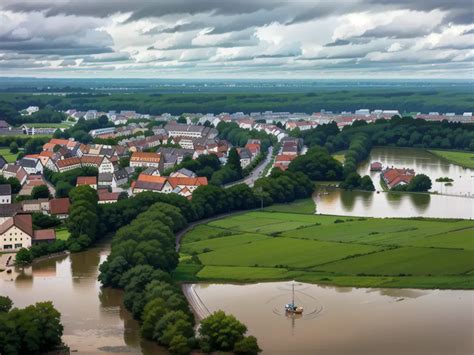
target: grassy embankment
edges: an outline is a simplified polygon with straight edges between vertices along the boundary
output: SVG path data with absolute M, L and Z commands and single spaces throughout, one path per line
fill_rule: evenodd
M 210 222 L 196 227 L 182 238 L 181 261 L 174 275 L 176 279 L 183 281 L 215 281 L 248 282 L 294 279 L 311 283 L 366 287 L 393 287 L 474 289 L 474 222 L 465 220 L 371 219 L 315 215 L 308 201 L 300 201 L 295 205 L 277 205 L 263 211 L 251 212 Z
M 454 164 L 460 165 L 462 167 L 474 169 L 474 152 L 465 152 L 453 151 L 433 150 L 428 151 Z
M 12 154 L 14 153 L 11 153 L 9 148 L 0 148 L 0 155 L 3 156 L 8 163 L 12 163 L 16 161 L 18 154 L 19 153 Z

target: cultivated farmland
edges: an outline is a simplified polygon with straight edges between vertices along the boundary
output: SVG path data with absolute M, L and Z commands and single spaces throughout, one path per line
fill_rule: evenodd
M 295 279 L 308 282 L 349 286 L 382 287 L 455 288 L 474 289 L 474 222 L 466 220 L 381 219 L 312 215 L 306 201 L 300 201 L 296 213 L 291 213 L 291 204 L 261 211 L 241 214 L 217 220 L 196 227 L 184 236 L 181 243 L 181 262 L 174 275 L 179 280 L 186 281 L 207 280 L 236 282 Z

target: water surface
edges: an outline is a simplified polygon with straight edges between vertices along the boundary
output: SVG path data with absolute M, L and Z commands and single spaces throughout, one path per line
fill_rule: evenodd
M 474 196 L 474 170 L 462 167 L 451 163 L 425 150 L 419 149 L 384 147 L 376 147 L 372 149 L 368 159 L 361 163 L 358 168 L 359 175 L 370 175 L 377 190 L 382 190 L 380 183 L 380 172 L 370 172 L 370 163 L 377 161 L 382 163 L 384 167 L 408 168 L 414 169 L 416 174 L 424 174 L 430 177 L 432 181 L 432 187 L 431 192 L 459 196 Z M 448 177 L 454 180 L 451 187 L 442 182 L 436 182 L 435 180 L 441 177 Z
M 64 255 L 41 261 L 23 270 L 18 268 L 13 274 L 0 273 L 0 294 L 11 298 L 16 307 L 23 307 L 41 301 L 52 301 L 54 305 L 61 313 L 61 318 L 64 329 L 63 341 L 70 346 L 71 350 L 76 350 L 80 353 L 107 354 L 126 353 L 169 354 L 166 350 L 146 341 L 141 340 L 138 324 L 123 306 L 121 290 L 102 289 L 99 281 L 97 281 L 98 267 L 106 258 L 110 251 L 108 245 L 103 245 L 86 251 L 69 255 Z
M 296 284 L 295 301 L 305 307 L 304 315 L 298 318 L 286 316 L 281 308 L 291 300 L 291 284 L 287 282 L 242 285 L 216 284 L 199 284 L 187 285 L 186 293 L 201 315 L 221 309 L 236 316 L 240 320 L 248 326 L 249 333 L 257 337 L 260 347 L 264 349 L 263 354 L 335 354 L 339 355 L 352 354 L 410 354 L 423 355 L 472 354 L 474 350 L 473 336 L 474 322 L 474 291 L 426 290 L 400 289 L 377 289 L 328 287 L 306 284 Z

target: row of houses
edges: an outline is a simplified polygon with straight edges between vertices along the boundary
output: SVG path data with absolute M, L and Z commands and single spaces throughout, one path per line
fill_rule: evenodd
M 285 137 L 281 142 L 281 147 L 280 151 L 275 158 L 274 167 L 280 169 L 284 171 L 288 169 L 289 163 L 302 153 L 303 145 L 303 140 L 300 138 Z
M 144 172 L 139 175 L 137 180 L 132 182 L 131 188 L 133 194 L 148 191 L 163 193 L 176 193 L 189 199 L 192 197 L 194 190 L 200 186 L 204 186 L 208 184 L 207 177 L 197 177 L 191 172 L 178 171 L 177 173 L 173 173 L 168 177 L 150 174 Z

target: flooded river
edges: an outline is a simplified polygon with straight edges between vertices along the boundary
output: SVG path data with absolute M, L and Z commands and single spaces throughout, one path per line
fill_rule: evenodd
M 322 214 L 373 217 L 418 217 L 474 219 L 474 170 L 466 169 L 448 162 L 424 150 L 396 148 L 373 148 L 370 157 L 358 167 L 358 172 L 362 175 L 370 174 L 377 192 L 345 191 L 323 186 L 318 187 L 314 195 L 317 213 Z M 427 175 L 431 178 L 433 186 L 431 191 L 439 194 L 421 194 L 381 192 L 380 172 L 370 172 L 370 162 L 380 161 L 384 167 L 391 166 L 402 168 L 413 168 L 416 173 L 422 173 Z M 454 180 L 451 187 L 434 180 L 440 177 L 449 177 Z
M 350 191 L 329 187 L 319 186 L 313 196 L 316 206 L 316 213 L 321 214 L 352 216 L 375 217 L 399 217 L 403 218 L 414 217 L 439 218 L 451 218 L 474 219 L 474 198 L 429 194 L 414 193 L 376 192 Z
M 384 167 L 409 168 L 414 169 L 417 174 L 421 173 L 429 176 L 432 181 L 432 187 L 431 192 L 436 192 L 440 194 L 445 194 L 459 196 L 474 196 L 474 170 L 465 168 L 451 163 L 425 150 L 404 148 L 377 147 L 372 149 L 368 159 L 359 165 L 358 170 L 359 174 L 364 175 L 370 175 L 377 190 L 382 190 L 380 183 L 380 172 L 370 172 L 370 163 L 378 161 L 382 163 Z M 451 187 L 442 182 L 436 182 L 435 180 L 441 177 L 448 177 L 454 180 Z
M 218 284 L 197 284 L 185 286 L 187 295 L 201 315 L 221 309 L 236 316 L 240 320 L 248 326 L 249 333 L 257 337 L 264 354 L 333 354 L 342 355 L 346 354 L 435 355 L 473 354 L 474 350 L 474 291 L 373 289 L 355 288 L 325 287 L 307 284 L 296 284 L 295 301 L 306 308 L 302 317 L 296 318 L 286 316 L 282 309 L 283 305 L 291 301 L 291 284 L 287 282 L 240 285 Z
M 64 326 L 63 341 L 70 346 L 71 350 L 76 350 L 80 353 L 95 354 L 139 353 L 152 354 L 169 354 L 166 350 L 151 343 L 141 340 L 138 324 L 124 307 L 122 301 L 122 292 L 110 289 L 101 289 L 100 284 L 97 280 L 98 267 L 109 253 L 109 248 L 106 244 L 84 252 L 56 257 L 36 263 L 32 266 L 11 274 L 0 273 L 0 294 L 11 298 L 17 307 L 23 307 L 36 302 L 51 300 L 56 308 L 61 312 L 61 319 Z

